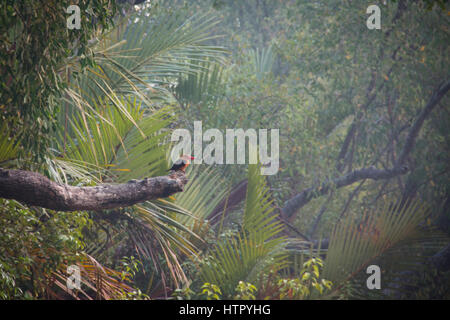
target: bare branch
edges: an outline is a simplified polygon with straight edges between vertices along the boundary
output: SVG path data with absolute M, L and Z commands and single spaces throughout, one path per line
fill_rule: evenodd
M 440 101 L 450 89 L 450 79 L 440 85 L 438 89 L 434 92 L 426 106 L 421 112 L 410 129 L 400 156 L 392 169 L 379 170 L 373 167 L 356 170 L 330 181 L 326 181 L 319 186 L 307 188 L 286 202 L 282 210 L 282 214 L 284 218 L 289 219 L 294 215 L 296 211 L 308 203 L 312 199 L 328 193 L 333 188 L 339 188 L 353 184 L 355 182 L 366 179 L 378 180 L 385 179 L 390 179 L 405 174 L 408 170 L 404 163 L 414 146 L 416 138 L 425 120 Z
M 326 194 L 334 188 L 336 189 L 350 185 L 358 181 L 366 179 L 379 180 L 391 178 L 403 174 L 407 173 L 407 167 L 395 168 L 394 169 L 380 170 L 372 167 L 355 170 L 347 174 L 335 179 L 323 182 L 320 186 L 307 188 L 286 202 L 282 210 L 283 217 L 290 218 L 297 210 L 305 205 L 313 199 Z
M 397 160 L 396 166 L 403 164 L 411 151 L 415 143 L 415 140 L 425 120 L 443 97 L 450 89 L 450 80 L 448 80 L 442 84 L 439 89 L 435 91 L 429 101 L 425 107 L 421 112 L 411 128 L 408 135 L 404 146 L 401 154 Z

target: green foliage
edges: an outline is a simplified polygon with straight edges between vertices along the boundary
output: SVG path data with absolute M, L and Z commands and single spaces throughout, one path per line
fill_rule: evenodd
M 192 298 L 195 294 L 195 292 L 191 290 L 187 285 L 186 287 L 185 287 L 181 289 L 179 288 L 175 289 L 172 295 L 172 297 L 176 298 L 178 300 L 191 300 Z
M 407 239 L 412 239 L 419 231 L 419 224 L 424 222 L 429 214 L 428 206 L 417 200 L 410 203 L 394 203 L 386 201 L 384 206 L 375 211 L 365 213 L 360 220 L 355 221 L 355 219 L 350 217 L 344 221 L 337 225 L 330 238 L 330 244 L 328 248 L 325 263 L 324 277 L 331 280 L 338 286 L 356 276 L 368 265 L 377 258 L 379 259 L 391 249 Z M 393 266 L 388 267 L 384 263 L 385 269 L 393 271 Z
M 248 183 L 245 206 L 242 218 L 242 225 L 241 232 L 235 237 L 225 239 L 217 243 L 207 258 L 203 260 L 199 276 L 201 282 L 220 283 L 224 297 L 231 298 L 239 281 L 254 282 L 263 273 L 271 269 L 278 270 L 287 264 L 283 252 L 284 240 L 280 233 L 282 228 L 273 211 L 264 177 L 259 174 L 259 165 L 249 165 Z
M 240 280 L 235 290 L 236 294 L 234 297 L 235 300 L 255 300 L 255 294 L 257 290 L 255 286 L 250 283 L 246 283 Z
M 258 166 L 249 165 L 245 204 L 225 209 L 220 225 L 210 225 L 207 218 L 237 181 L 242 181 L 245 166 L 189 167 L 189 182 L 183 193 L 127 208 L 91 213 L 63 213 L 23 206 L 12 200 L 0 202 L 0 253 L 0 299 L 60 298 L 143 299 L 171 294 L 178 299 L 279 299 L 429 297 L 446 297 L 448 291 L 440 281 L 449 275 L 424 266 L 431 256 L 448 243 L 448 237 L 432 228 L 421 201 L 430 203 L 432 212 L 443 211 L 437 203 L 448 197 L 448 110 L 438 107 L 424 125 L 408 161 L 409 175 L 384 182 L 372 181 L 333 190 L 329 198 L 312 200 L 288 229 L 310 230 L 313 223 L 319 226 L 310 236 L 330 237 L 328 249 L 311 248 L 309 261 L 290 264 L 289 253 L 305 254 L 311 243 L 299 250 L 286 248 L 299 238 L 286 240 L 287 231 L 274 210 L 297 192 L 362 167 L 390 168 L 395 164 L 415 115 L 419 113 L 437 84 L 448 76 L 448 28 L 446 12 L 440 9 L 446 1 L 389 1 L 382 4 L 382 30 L 368 31 L 363 17 L 367 4 L 344 1 L 216 1 L 152 0 L 130 15 L 118 19 L 116 1 L 104 0 L 78 1 L 82 14 L 82 30 L 68 31 L 65 26 L 67 1 L 17 2 L 7 1 L 0 5 L 0 119 L 0 166 L 36 168 L 57 182 L 83 186 L 120 182 L 166 174 L 170 147 L 167 137 L 174 127 L 191 127 L 193 120 L 202 120 L 205 128 L 280 128 L 280 172 L 266 179 L 260 175 Z M 382 265 L 384 290 L 379 294 L 366 291 L 362 270 L 369 262 Z M 67 292 L 65 267 L 73 262 L 82 267 L 83 291 Z M 351 128 L 357 128 L 344 159 L 338 159 L 344 139 Z M 387 193 L 400 203 L 375 209 Z M 406 198 L 421 198 L 410 204 Z M 226 61 L 224 46 L 231 54 Z
M 208 168 L 198 167 L 192 169 L 188 169 L 187 173 L 189 180 L 184 192 L 177 195 L 174 203 L 189 213 L 182 216 L 180 216 L 180 221 L 187 226 L 192 226 L 203 223 L 216 207 L 229 191 L 228 181 L 219 175 L 214 169 Z
M 442 68 L 448 58 L 445 51 L 446 34 L 441 27 L 446 18 L 446 13 L 437 8 L 430 11 L 424 10 L 422 2 L 400 4 L 389 2 L 380 6 L 383 16 L 382 32 L 369 32 L 365 24 L 365 10 L 368 4 L 343 1 L 327 1 L 316 5 L 306 1 L 298 1 L 296 6 L 286 8 L 285 12 L 293 32 L 281 34 L 277 41 L 282 64 L 280 71 L 291 91 L 301 95 L 306 101 L 301 105 L 313 108 L 312 127 L 306 141 L 293 135 L 288 145 L 294 149 L 292 156 L 280 151 L 289 164 L 292 157 L 298 165 L 297 174 L 302 185 L 292 186 L 301 189 L 328 178 L 342 175 L 336 169 L 336 160 L 346 134 L 349 120 L 357 126 L 358 133 L 349 148 L 344 171 L 372 165 L 391 167 L 401 150 L 407 131 L 414 117 L 424 106 L 433 87 L 448 76 Z M 448 140 L 448 134 L 441 130 L 442 122 L 447 122 L 437 109 L 424 128 L 424 134 L 419 137 L 411 157 L 414 164 L 410 169 L 412 173 L 405 181 L 409 190 L 395 190 L 397 195 L 404 195 L 412 189 L 431 203 L 437 203 L 446 188 L 447 173 L 443 176 L 438 173 L 443 164 L 439 155 L 447 147 L 439 143 Z M 370 208 L 383 190 L 383 182 L 367 182 L 347 210 L 361 212 L 361 207 Z M 328 220 L 323 220 L 319 233 L 329 234 L 339 213 L 345 205 L 344 201 L 338 201 L 350 197 L 354 187 L 338 190 L 327 211 Z M 317 200 L 304 209 L 299 225 L 310 225 L 324 202 Z M 344 128 L 344 135 L 334 135 L 336 128 Z M 300 127 L 293 123 L 290 127 Z M 295 23 L 293 19 L 303 23 Z
M 74 133 L 66 138 L 66 161 L 78 162 L 83 161 L 85 165 L 96 169 L 93 173 L 99 173 L 98 181 L 102 181 L 102 175 L 119 182 L 124 182 L 134 178 L 141 178 L 159 175 L 165 171 L 167 167 L 165 156 L 167 152 L 167 145 L 164 140 L 169 131 L 163 129 L 173 120 L 170 108 L 161 108 L 149 116 L 144 116 L 144 109 L 135 101 L 125 103 L 126 111 L 130 114 L 131 120 L 123 116 L 121 112 L 109 105 L 101 105 L 92 110 L 76 115 L 70 122 Z M 106 121 L 99 122 L 96 114 L 100 114 Z M 65 148 L 62 141 L 59 148 Z M 140 128 L 137 128 L 134 123 Z
M 1 132 L 3 133 L 0 138 L 0 164 L 4 165 L 5 164 L 9 161 L 13 160 L 17 156 L 18 150 L 18 145 L 13 141 L 15 140 L 7 130 L 6 124 L 4 123 L 0 129 Z
M 168 12 L 156 5 L 142 10 L 124 20 L 121 25 L 101 39 L 94 48 L 95 67 L 87 69 L 87 73 L 81 77 L 73 87 L 74 93 L 70 92 L 73 107 L 85 109 L 96 102 L 99 96 L 103 97 L 118 108 L 124 111 L 120 96 L 136 98 L 148 108 L 155 108 L 161 103 L 171 103 L 175 101 L 169 90 L 176 82 L 179 77 L 201 72 L 198 66 L 208 62 L 213 64 L 222 61 L 224 50 L 220 47 L 205 44 L 211 37 L 207 29 L 216 24 L 217 20 L 215 16 L 209 13 L 192 16 L 188 16 L 181 11 L 177 12 Z
M 314 298 L 319 298 L 329 293 L 332 288 L 332 282 L 320 277 L 320 270 L 323 266 L 323 261 L 319 258 L 312 258 L 304 263 L 302 271 L 297 278 L 283 278 L 279 277 L 274 283 L 269 284 L 272 288 L 269 296 L 266 294 L 269 294 L 267 286 L 258 288 L 250 282 L 238 281 L 238 283 L 232 292 L 232 298 L 236 300 L 255 300 L 263 295 L 267 298 L 286 300 L 299 300 Z M 187 287 L 175 290 L 173 297 L 182 300 L 198 299 L 215 300 L 220 300 L 223 291 L 217 285 L 207 282 L 201 286 L 199 294 L 194 292 L 191 288 Z
M 122 276 L 122 280 L 126 279 L 128 277 L 134 277 L 136 274 L 141 269 L 139 268 L 143 266 L 141 261 L 136 259 L 133 255 L 129 257 L 125 257 L 121 259 Z
M 224 66 L 221 84 L 211 90 L 221 97 L 213 102 L 193 101 L 187 110 L 186 119 L 202 119 L 206 127 L 280 128 L 280 170 L 277 175 L 269 178 L 276 204 L 280 206 L 296 192 L 362 167 L 388 168 L 394 166 L 415 115 L 422 109 L 431 93 L 441 81 L 446 79 L 448 62 L 446 25 L 447 21 L 446 11 L 432 5 L 435 1 L 421 2 L 390 2 L 379 4 L 382 11 L 382 30 L 373 33 L 366 28 L 364 12 L 369 4 L 346 1 L 298 1 L 286 3 L 267 1 L 240 2 L 223 0 L 213 2 L 214 7 L 223 18 L 222 29 L 226 36 L 221 43 L 227 43 L 232 53 L 230 64 Z M 313 200 L 303 208 L 293 225 L 304 233 L 310 231 L 319 211 L 323 213 L 314 236 L 328 237 L 340 219 L 346 217 L 359 224 L 386 194 L 403 199 L 418 197 L 430 204 L 435 213 L 442 211 L 438 203 L 448 198 L 448 162 L 445 154 L 448 147 L 448 114 L 438 107 L 426 122 L 408 161 L 410 172 L 406 177 L 384 181 L 364 181 L 360 186 L 354 185 L 332 191 L 330 198 Z M 350 255 L 343 258 L 348 265 L 362 265 L 360 258 L 370 251 L 358 234 L 350 232 L 355 237 L 348 237 L 347 248 L 359 249 L 355 257 Z M 405 260 L 418 256 L 419 246 L 408 236 L 401 248 L 395 251 Z M 337 161 L 344 139 L 352 126 L 356 126 L 357 133 L 351 141 L 341 169 L 337 170 Z M 243 168 L 233 167 L 222 170 L 233 183 L 242 180 Z M 421 261 L 437 250 L 447 240 L 430 239 L 430 251 Z M 263 51 L 270 46 L 274 56 L 264 69 Z M 414 264 L 397 263 L 395 269 L 410 270 Z M 394 242 L 399 234 L 391 234 L 385 240 Z M 207 260 L 211 268 L 222 268 L 212 260 Z M 341 270 L 331 262 L 325 269 Z M 332 253 L 339 257 L 341 251 L 331 246 Z M 404 214 L 414 220 L 418 212 Z M 198 2 L 194 1 L 191 8 L 199 9 Z
M 1 89 L 0 99 L 1 121 L 8 126 L 3 128 L 2 134 L 8 132 L 15 132 L 15 143 L 20 142 L 21 147 L 20 152 L 22 157 L 32 156 L 34 161 L 42 162 L 53 139 L 57 125 L 56 116 L 60 109 L 60 103 L 56 100 L 62 96 L 63 89 L 67 87 L 67 82 L 62 73 L 67 58 L 79 59 L 81 66 L 92 65 L 93 61 L 89 56 L 90 46 L 88 42 L 94 35 L 111 26 L 117 9 L 116 1 L 106 0 L 88 0 L 76 2 L 81 11 L 82 26 L 80 30 L 68 30 L 66 26 L 66 8 L 73 3 L 69 1 L 47 1 L 43 3 L 30 0 L 22 1 L 7 0 L 0 3 L 0 57 Z
M 64 261 L 74 261 L 73 253 L 83 248 L 82 228 L 89 225 L 90 221 L 86 212 L 64 213 L 57 213 L 51 210 L 39 209 L 35 208 L 31 209 L 11 200 L 0 200 L 0 225 L 2 232 L 0 236 L 0 299 L 27 299 L 36 298 L 43 294 L 48 279 L 53 271 Z
M 331 281 L 324 279 L 320 279 L 320 269 L 323 268 L 323 261 L 319 258 L 312 258 L 303 264 L 303 268 L 298 278 L 292 279 L 280 279 L 278 283 L 280 294 L 280 299 L 306 299 L 312 297 L 317 297 L 321 296 L 331 289 L 332 285 Z
M 176 289 L 172 296 L 180 300 L 189 300 L 193 299 L 202 300 L 220 300 L 222 293 L 221 289 L 216 285 L 211 283 L 205 282 L 200 288 L 200 292 L 196 293 L 188 287 L 181 289 Z M 250 283 L 246 283 L 240 280 L 235 290 L 235 294 L 234 299 L 239 300 L 255 300 L 255 294 L 257 290 L 255 286 Z
M 287 3 L 263 0 L 251 2 L 215 1 L 215 10 L 224 17 L 221 30 L 227 35 L 223 40 L 233 52 L 229 64 L 224 67 L 221 87 L 215 89 L 220 98 L 214 103 L 193 103 L 187 111 L 187 119 L 203 119 L 204 127 L 227 128 L 280 128 L 280 170 L 277 175 L 269 178 L 276 203 L 280 206 L 296 192 L 354 169 L 373 165 L 386 168 L 392 166 L 401 149 L 412 120 L 424 106 L 431 92 L 447 75 L 445 71 L 449 60 L 446 51 L 446 12 L 437 7 L 427 12 L 424 2 L 392 3 L 380 4 L 383 16 L 382 31 L 370 32 L 366 26 L 364 13 L 368 4 L 343 1 L 298 1 Z M 442 109 L 436 109 L 424 128 L 411 155 L 414 166 L 408 178 L 400 178 L 408 188 L 395 189 L 390 180 L 388 188 L 381 182 L 368 181 L 356 191 L 347 207 L 346 202 L 357 186 L 336 190 L 332 200 L 328 201 L 323 217 L 318 225 L 317 234 L 329 235 L 341 212 L 360 212 L 362 208 L 370 208 L 386 189 L 394 188 L 397 196 L 410 192 L 420 194 L 431 203 L 437 203 L 445 199 L 448 189 L 448 172 L 444 152 L 447 148 L 448 134 L 448 117 Z M 319 199 L 310 202 L 294 225 L 306 234 L 325 200 Z M 336 171 L 336 160 L 351 124 L 356 124 L 358 133 L 350 143 L 343 172 Z M 270 47 L 274 57 L 272 67 L 261 77 L 255 65 L 257 51 L 262 59 L 262 52 Z M 234 183 L 241 180 L 243 169 L 236 167 L 223 169 Z M 191 8 L 197 8 L 195 0 Z
M 202 290 L 200 295 L 205 297 L 206 300 L 220 300 L 220 296 L 222 293 L 219 287 L 213 284 L 209 283 L 204 283 L 201 288 L 201 290 Z
M 412 233 L 385 250 L 378 256 L 368 260 L 370 264 L 374 264 L 379 266 L 382 272 L 381 277 L 381 281 L 382 290 L 368 290 L 366 284 L 367 274 L 362 267 L 361 272 L 356 272 L 348 277 L 349 280 L 339 284 L 339 289 L 336 293 L 338 298 L 345 299 L 433 299 L 439 297 L 446 300 L 448 287 L 446 280 L 449 276 L 449 272 L 438 271 L 430 262 L 433 256 L 448 244 L 449 240 L 448 235 L 436 228 L 428 225 L 424 226 L 422 222 Z
M 267 48 L 268 49 L 264 48 L 260 51 L 259 49 L 254 50 L 250 50 L 250 62 L 253 66 L 254 70 L 253 71 L 259 81 L 262 79 L 264 75 L 271 72 L 273 67 L 275 57 L 271 46 Z
M 220 48 L 202 44 L 209 38 L 207 27 L 216 23 L 212 14 L 189 17 L 181 12 L 171 13 L 152 6 L 150 8 L 137 13 L 111 32 L 98 40 L 93 53 L 96 64 L 77 77 L 66 92 L 68 96 L 68 126 L 59 133 L 58 148 L 64 159 L 55 159 L 50 167 L 50 171 L 56 180 L 87 185 L 108 181 L 120 182 L 166 174 L 168 149 L 167 136 L 171 131 L 167 129 L 176 119 L 172 105 L 174 100 L 168 88 L 180 76 L 185 76 L 193 72 L 201 72 L 194 65 L 184 63 L 194 58 L 200 65 L 206 61 L 220 61 L 222 52 Z M 188 228 L 182 223 L 185 216 L 194 216 L 191 212 L 163 198 L 137 206 L 119 213 L 119 223 L 108 220 L 107 216 L 94 222 L 103 226 L 106 222 L 108 228 L 102 228 L 91 240 L 88 251 L 97 254 L 109 262 L 115 250 L 124 250 L 123 255 L 139 254 L 147 266 L 136 274 L 136 281 L 145 282 L 141 290 L 152 291 L 153 278 L 165 278 L 165 273 L 176 286 L 187 281 L 179 260 L 182 255 L 188 256 L 195 255 L 195 247 L 190 241 L 201 241 L 190 224 Z M 112 247 L 108 245 L 111 235 L 117 240 Z M 104 251 L 98 243 L 104 242 L 110 248 Z M 79 167 L 80 162 L 86 168 L 83 172 Z M 196 205 L 194 214 L 200 214 Z
M 219 64 L 208 61 L 200 64 L 197 59 L 189 62 L 192 67 L 197 66 L 199 72 L 191 72 L 184 77 L 180 77 L 174 90 L 174 93 L 182 108 L 189 108 L 189 104 L 202 104 L 206 106 L 215 104 L 220 96 L 219 88 L 222 83 L 223 73 L 223 69 Z
M 38 149 L 39 157 L 45 157 L 45 173 L 58 182 L 86 186 L 104 182 L 125 182 L 132 178 L 141 178 L 166 174 L 167 167 L 166 156 L 168 152 L 167 136 L 170 132 L 167 128 L 174 120 L 173 98 L 168 89 L 177 78 L 193 71 L 200 72 L 196 67 L 184 62 L 194 59 L 200 63 L 220 61 L 222 49 L 201 43 L 209 39 L 208 28 L 216 23 L 212 15 L 187 16 L 181 13 L 172 13 L 150 6 L 149 12 L 144 10 L 131 17 L 127 17 L 111 32 L 102 34 L 94 33 L 97 29 L 89 28 L 89 51 L 77 41 L 72 48 L 82 57 L 67 51 L 64 56 L 55 51 L 52 57 L 60 59 L 53 63 L 54 70 L 66 70 L 52 89 L 56 92 L 52 100 L 65 105 L 65 111 L 59 113 L 58 139 L 54 149 L 48 149 L 48 141 L 38 148 L 45 148 L 45 153 Z M 94 253 L 107 265 L 116 264 L 114 254 L 125 248 L 123 257 L 138 253 L 146 265 L 138 270 L 131 260 L 121 274 L 122 280 L 130 279 L 131 274 L 136 282 L 143 273 L 149 274 L 147 290 L 151 290 L 151 279 L 155 276 L 165 279 L 166 273 L 178 286 L 178 281 L 187 281 L 178 259 L 183 255 L 195 255 L 195 248 L 188 239 L 199 238 L 194 232 L 180 223 L 177 216 L 190 213 L 164 200 L 159 200 L 129 209 L 115 221 L 106 214 L 102 220 L 100 213 L 92 214 L 93 224 L 88 227 L 84 221 L 64 221 L 62 229 L 50 235 L 64 237 L 64 228 L 74 225 L 79 230 L 86 226 L 83 236 L 88 243 L 86 251 Z M 146 298 L 142 291 L 125 289 L 117 285 L 116 280 L 106 278 L 109 286 L 97 296 L 105 298 L 118 297 L 117 290 L 125 290 L 122 298 Z M 1 143 L 5 161 L 17 151 L 8 133 Z M 15 276 L 5 272 L 4 283 L 12 288 L 22 288 L 21 284 L 12 285 Z M 81 246 L 70 248 L 66 254 L 71 258 L 81 250 Z M 68 258 L 62 250 L 54 253 L 59 260 Z M 37 297 L 45 291 L 41 285 L 32 294 Z M 57 109 L 45 121 L 56 121 Z M 11 270 L 7 261 L 2 266 L 2 270 Z M 4 132 L 14 130 L 7 125 L 3 125 Z M 40 138 L 38 134 L 28 134 L 27 138 Z M 13 94 L 17 97 L 23 95 L 16 89 Z M 67 213 L 56 213 L 61 220 Z M 28 150 L 32 151 L 24 140 L 20 140 Z M 47 238 L 49 246 L 57 240 Z M 55 127 L 47 133 L 50 137 L 55 131 Z M 62 270 L 58 275 L 62 280 L 65 276 Z M 114 245 L 110 246 L 111 236 L 115 239 Z M 25 124 L 24 128 L 33 130 L 32 126 Z M 16 278 L 27 277 L 24 272 Z M 102 9 L 110 10 L 104 3 Z M 67 35 L 68 30 L 64 30 L 61 35 Z M 49 269 L 57 267 L 48 263 Z M 35 261 L 30 261 L 30 265 L 34 267 Z M 107 27 L 99 22 L 98 27 Z M 101 18 L 109 18 L 104 13 Z M 51 275 L 47 273 L 41 278 Z

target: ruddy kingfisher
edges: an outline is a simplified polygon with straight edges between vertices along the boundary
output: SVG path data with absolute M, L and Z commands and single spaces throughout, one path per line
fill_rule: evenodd
M 183 155 L 175 162 L 174 162 L 172 166 L 168 171 L 181 171 L 185 172 L 185 170 L 189 165 L 191 162 L 191 160 L 195 159 L 195 158 L 189 155 Z

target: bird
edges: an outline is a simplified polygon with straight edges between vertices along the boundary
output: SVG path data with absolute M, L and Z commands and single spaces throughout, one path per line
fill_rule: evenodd
M 172 166 L 168 171 L 181 171 L 185 172 L 185 170 L 189 165 L 191 162 L 191 160 L 195 159 L 195 158 L 189 155 L 183 155 L 175 162 L 174 162 Z

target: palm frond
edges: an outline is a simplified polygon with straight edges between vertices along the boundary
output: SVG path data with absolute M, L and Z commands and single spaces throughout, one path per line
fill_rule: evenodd
M 143 138 L 147 137 L 145 130 L 138 125 L 138 120 L 142 119 L 142 112 L 147 109 L 153 110 L 160 109 L 158 103 L 162 101 L 166 105 L 176 102 L 168 88 L 177 84 L 178 78 L 188 74 L 198 74 L 207 69 L 198 66 L 207 63 L 213 64 L 222 62 L 224 52 L 222 48 L 203 44 L 211 38 L 209 34 L 210 28 L 218 22 L 215 16 L 209 13 L 190 17 L 176 12 L 172 14 L 159 14 L 151 18 L 135 16 L 124 20 L 122 26 L 105 35 L 92 50 L 95 64 L 87 67 L 82 74 L 73 64 L 71 73 L 78 75 L 70 80 L 70 86 L 65 89 L 65 111 L 60 122 L 69 123 L 59 137 L 65 151 L 66 144 L 75 145 L 82 141 L 83 150 L 78 150 L 75 158 L 82 159 L 98 166 L 108 165 L 119 140 L 125 150 L 125 145 L 122 139 L 132 124 Z M 117 168 L 125 172 L 129 168 Z
M 132 178 L 137 179 L 154 176 L 163 175 L 167 173 L 168 166 L 166 156 L 169 145 L 166 138 L 170 131 L 166 128 L 174 121 L 172 109 L 169 107 L 164 107 L 154 112 L 150 115 L 145 116 L 142 120 L 138 121 L 139 126 L 146 137 L 142 137 L 139 131 L 136 127 L 131 127 L 124 138 L 122 143 L 119 146 L 112 163 L 116 165 L 115 169 L 118 176 L 117 181 L 122 182 L 126 181 Z
M 95 104 L 92 110 L 83 110 L 75 115 L 69 120 L 72 134 L 66 136 L 66 146 L 63 145 L 63 132 L 60 133 L 61 137 L 59 144 L 59 150 L 65 150 L 66 158 L 87 162 L 100 167 L 105 167 L 111 163 L 119 146 L 124 144 L 122 138 L 131 130 L 136 122 L 142 119 L 143 112 L 140 105 L 133 101 L 133 103 L 124 102 L 127 106 L 127 112 L 133 116 L 133 122 L 123 116 L 121 112 L 108 104 Z
M 0 130 L 1 134 L 0 139 L 0 164 L 9 160 L 16 158 L 18 150 L 18 144 L 14 143 L 14 139 L 12 138 L 5 121 L 1 127 Z
M 104 179 L 112 180 L 113 178 L 105 167 L 96 166 L 96 165 L 82 160 L 74 159 L 66 159 L 61 157 L 51 158 L 46 159 L 47 168 L 50 178 L 61 184 L 67 184 L 72 183 L 86 185 L 94 185 L 102 182 L 101 177 Z
M 437 228 L 429 226 L 419 226 L 414 234 L 404 239 L 388 249 L 370 263 L 379 266 L 382 271 L 381 290 L 368 290 L 366 285 L 367 273 L 361 272 L 354 277 L 350 281 L 352 289 L 348 297 L 354 299 L 365 299 L 369 298 L 380 299 L 428 299 L 433 296 L 420 296 L 428 290 L 432 290 L 446 284 L 440 283 L 436 283 L 436 279 L 442 279 L 432 275 L 436 271 L 431 263 L 431 257 L 449 243 L 449 236 Z
M 255 50 L 252 49 L 249 51 L 250 59 L 252 65 L 257 79 L 262 79 L 264 75 L 272 71 L 273 65 L 275 60 L 275 56 L 271 46 L 267 48 L 263 48 L 262 50 L 257 49 Z
M 180 216 L 180 222 L 191 227 L 196 220 L 205 220 L 229 190 L 228 184 L 212 169 L 207 169 L 201 170 L 197 167 L 187 172 L 189 181 L 184 192 L 176 196 L 175 204 L 189 212 L 189 215 Z
M 418 200 L 406 204 L 385 202 L 383 208 L 373 212 L 367 212 L 363 215 L 362 220 L 358 222 L 353 218 L 349 217 L 343 222 L 337 225 L 332 233 L 325 262 L 325 266 L 323 276 L 327 279 L 331 280 L 337 287 L 357 274 L 366 266 L 388 250 L 408 238 L 413 236 L 418 230 L 419 224 L 424 221 L 429 213 L 428 206 Z
M 97 67 L 89 68 L 87 73 L 78 82 L 79 90 L 88 100 L 93 101 L 99 96 L 108 96 L 111 100 L 115 100 L 113 94 L 126 95 L 132 94 L 138 97 L 140 101 L 150 106 L 152 100 L 159 99 L 167 100 L 171 94 L 163 85 L 174 84 L 180 75 L 199 72 L 199 64 L 209 61 L 222 62 L 225 51 L 223 48 L 203 44 L 213 37 L 209 34 L 211 27 L 219 22 L 211 13 L 201 14 L 191 17 L 177 13 L 171 14 L 162 14 L 150 19 L 146 18 L 132 17 L 124 23 L 124 28 L 118 28 L 103 39 L 94 50 Z
M 98 174 L 102 173 L 117 182 L 123 182 L 133 178 L 138 178 L 162 174 L 167 167 L 165 159 L 166 150 L 165 137 L 170 131 L 164 129 L 173 121 L 171 109 L 167 107 L 158 110 L 144 117 L 142 107 L 134 100 L 132 104 L 127 104 L 128 112 L 133 116 L 133 122 L 122 116 L 121 111 L 103 106 L 96 106 L 96 110 L 109 120 L 108 122 L 101 121 L 93 112 L 80 113 L 70 121 L 73 134 L 66 137 L 66 155 L 63 161 L 56 162 L 61 166 L 68 169 L 68 163 L 71 162 L 72 173 L 79 176 L 87 172 L 75 167 L 81 162 Z M 61 138 L 59 149 L 65 148 Z M 139 124 L 140 131 L 134 124 Z M 114 125 L 107 123 L 112 121 Z
M 189 73 L 185 76 L 180 77 L 178 80 L 174 91 L 178 101 L 182 103 L 182 105 L 186 105 L 190 103 L 196 104 L 203 102 L 215 104 L 218 98 L 217 91 L 222 83 L 223 73 L 223 69 L 221 65 L 209 61 L 201 63 L 197 61 L 192 61 L 191 65 L 199 65 L 198 72 L 194 73 Z
M 264 177 L 260 175 L 258 165 L 249 165 L 249 174 L 246 199 L 242 222 L 242 230 L 237 237 L 227 239 L 219 243 L 211 254 L 211 258 L 206 260 L 200 272 L 200 278 L 203 282 L 207 282 L 219 285 L 226 296 L 231 297 L 235 288 L 239 281 L 254 282 L 261 273 L 271 270 L 279 270 L 286 266 L 287 262 L 284 252 L 284 238 L 280 234 L 282 227 L 277 221 L 272 207 Z
M 64 299 L 69 296 L 77 300 L 83 299 L 86 300 L 102 299 L 107 300 L 123 298 L 126 293 L 130 293 L 135 290 L 124 282 L 129 279 L 122 279 L 121 273 L 101 265 L 98 261 L 88 254 L 84 253 L 81 257 L 80 261 L 75 264 L 80 270 L 80 281 L 81 287 L 78 289 L 68 289 L 67 282 L 69 276 L 66 272 L 68 265 L 62 264 L 59 269 L 54 272 L 46 291 L 49 296 L 55 299 Z

